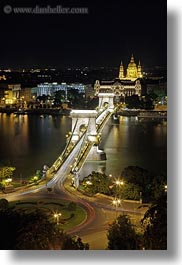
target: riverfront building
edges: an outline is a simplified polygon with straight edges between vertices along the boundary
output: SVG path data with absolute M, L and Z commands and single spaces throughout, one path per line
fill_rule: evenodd
M 38 86 L 31 89 L 32 94 L 36 95 L 36 97 L 44 95 L 53 96 L 54 96 L 56 91 L 61 91 L 59 90 L 65 91 L 66 95 L 68 93 L 66 92 L 72 89 L 73 89 L 77 90 L 80 93 L 85 93 L 85 86 L 83 84 L 77 83 L 71 84 L 63 83 L 59 84 L 56 82 L 52 82 L 54 83 L 44 83 L 37 85 Z
M 122 61 L 119 70 L 119 76 L 113 80 L 111 81 L 102 81 L 96 80 L 94 87 L 96 96 L 98 93 L 105 92 L 110 92 L 115 93 L 116 96 L 120 96 L 124 97 L 127 96 L 136 95 L 141 96 L 141 83 L 140 81 L 143 76 L 142 74 L 142 70 L 141 65 L 139 60 L 138 67 L 136 64 L 134 60 L 134 56 L 132 54 L 130 62 L 127 67 L 126 72 L 122 63 Z
M 0 103 L 4 105 L 11 105 L 19 103 L 19 102 L 21 99 L 20 95 L 21 91 L 21 84 L 15 84 L 1 83 L 0 86 Z

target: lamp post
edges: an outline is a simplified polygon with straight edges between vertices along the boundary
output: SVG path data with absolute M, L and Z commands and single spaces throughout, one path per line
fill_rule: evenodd
M 116 185 L 120 187 L 120 186 L 124 185 L 124 181 L 122 180 L 116 180 L 115 183 Z
M 141 205 L 143 201 L 142 198 L 142 192 L 140 192 L 140 197 L 139 202 Z
M 57 226 L 59 223 L 59 219 L 62 214 L 60 213 L 56 213 L 55 212 L 54 217 L 56 220 Z
M 7 186 L 10 185 L 11 181 L 12 183 L 12 178 L 7 178 L 5 181 L 5 182 Z
M 116 208 L 116 219 L 117 217 L 117 209 L 121 204 L 121 199 L 117 198 L 113 199 L 112 203 Z
M 116 195 L 120 195 L 119 194 L 120 187 L 124 185 L 124 181 L 119 179 L 118 178 L 115 182 L 116 188 L 117 186 L 116 190 L 118 194 Z

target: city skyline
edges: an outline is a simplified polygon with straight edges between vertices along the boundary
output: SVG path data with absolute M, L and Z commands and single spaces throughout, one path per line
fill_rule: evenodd
M 119 65 L 121 60 L 126 66 L 129 62 L 128 60 L 133 52 L 136 63 L 141 59 L 141 64 L 150 66 L 157 65 L 161 65 L 166 66 L 167 56 L 167 40 L 167 21 L 166 2 L 161 0 L 156 2 L 147 2 L 142 0 L 139 2 L 131 1 L 122 3 L 115 1 L 111 3 L 99 1 L 99 3 L 88 3 L 84 1 L 70 2 L 61 2 L 62 7 L 83 7 L 88 9 L 88 14 L 35 14 L 25 14 L 5 13 L 4 9 L 7 5 L 7 3 L 1 3 L 1 14 L 0 21 L 2 28 L 3 40 L 0 51 L 1 60 L 0 65 L 4 67 L 17 68 L 26 68 L 35 66 L 40 67 L 54 67 L 58 68 L 65 67 L 80 67 L 87 66 L 91 67 L 108 66 L 115 66 Z M 48 5 L 52 8 L 61 4 L 55 0 L 52 4 L 46 0 L 43 4 L 38 1 L 30 1 L 23 5 L 13 1 L 8 4 L 11 8 L 18 7 L 47 7 Z

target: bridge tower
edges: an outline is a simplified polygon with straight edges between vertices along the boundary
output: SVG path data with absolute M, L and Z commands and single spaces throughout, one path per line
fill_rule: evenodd
M 99 149 L 98 146 L 100 139 L 100 134 L 97 133 L 96 122 L 96 120 L 98 113 L 96 110 L 72 110 L 70 114 L 72 118 L 72 136 L 71 141 L 73 142 L 77 142 L 80 138 L 81 137 L 83 132 L 86 131 L 86 140 L 93 143 L 93 145 L 88 156 L 88 160 L 97 161 L 102 160 L 106 160 L 106 155 L 104 151 Z
M 70 114 L 72 118 L 72 137 L 71 141 L 78 141 L 83 132 L 87 130 L 86 135 L 87 133 L 87 138 L 92 141 L 96 140 L 97 134 L 96 124 L 96 120 L 97 114 L 98 114 L 96 110 L 72 110 Z
M 107 105 L 108 110 L 112 111 L 114 108 L 114 98 L 115 94 L 113 93 L 109 93 L 105 92 L 107 93 L 98 93 L 99 101 L 99 111 L 104 109 Z

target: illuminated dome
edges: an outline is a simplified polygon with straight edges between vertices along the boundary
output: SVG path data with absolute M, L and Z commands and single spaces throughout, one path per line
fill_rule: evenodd
M 128 63 L 128 68 L 132 68 L 130 67 L 134 68 L 132 67 L 136 68 L 136 63 L 134 61 L 134 57 L 132 53 L 132 55 L 129 65 Z
M 122 61 L 121 62 L 119 69 L 119 79 L 122 80 L 129 80 L 134 81 L 138 78 L 142 78 L 143 77 L 142 72 L 142 68 L 139 60 L 138 67 L 136 64 L 134 60 L 134 58 L 133 53 L 130 60 L 130 63 L 129 63 L 127 68 L 126 75 L 125 74 L 124 67 Z
M 130 62 L 128 65 L 127 72 L 127 76 L 125 77 L 132 79 L 130 78 L 134 79 L 138 78 L 138 73 L 136 64 L 134 60 L 134 56 L 132 54 Z

